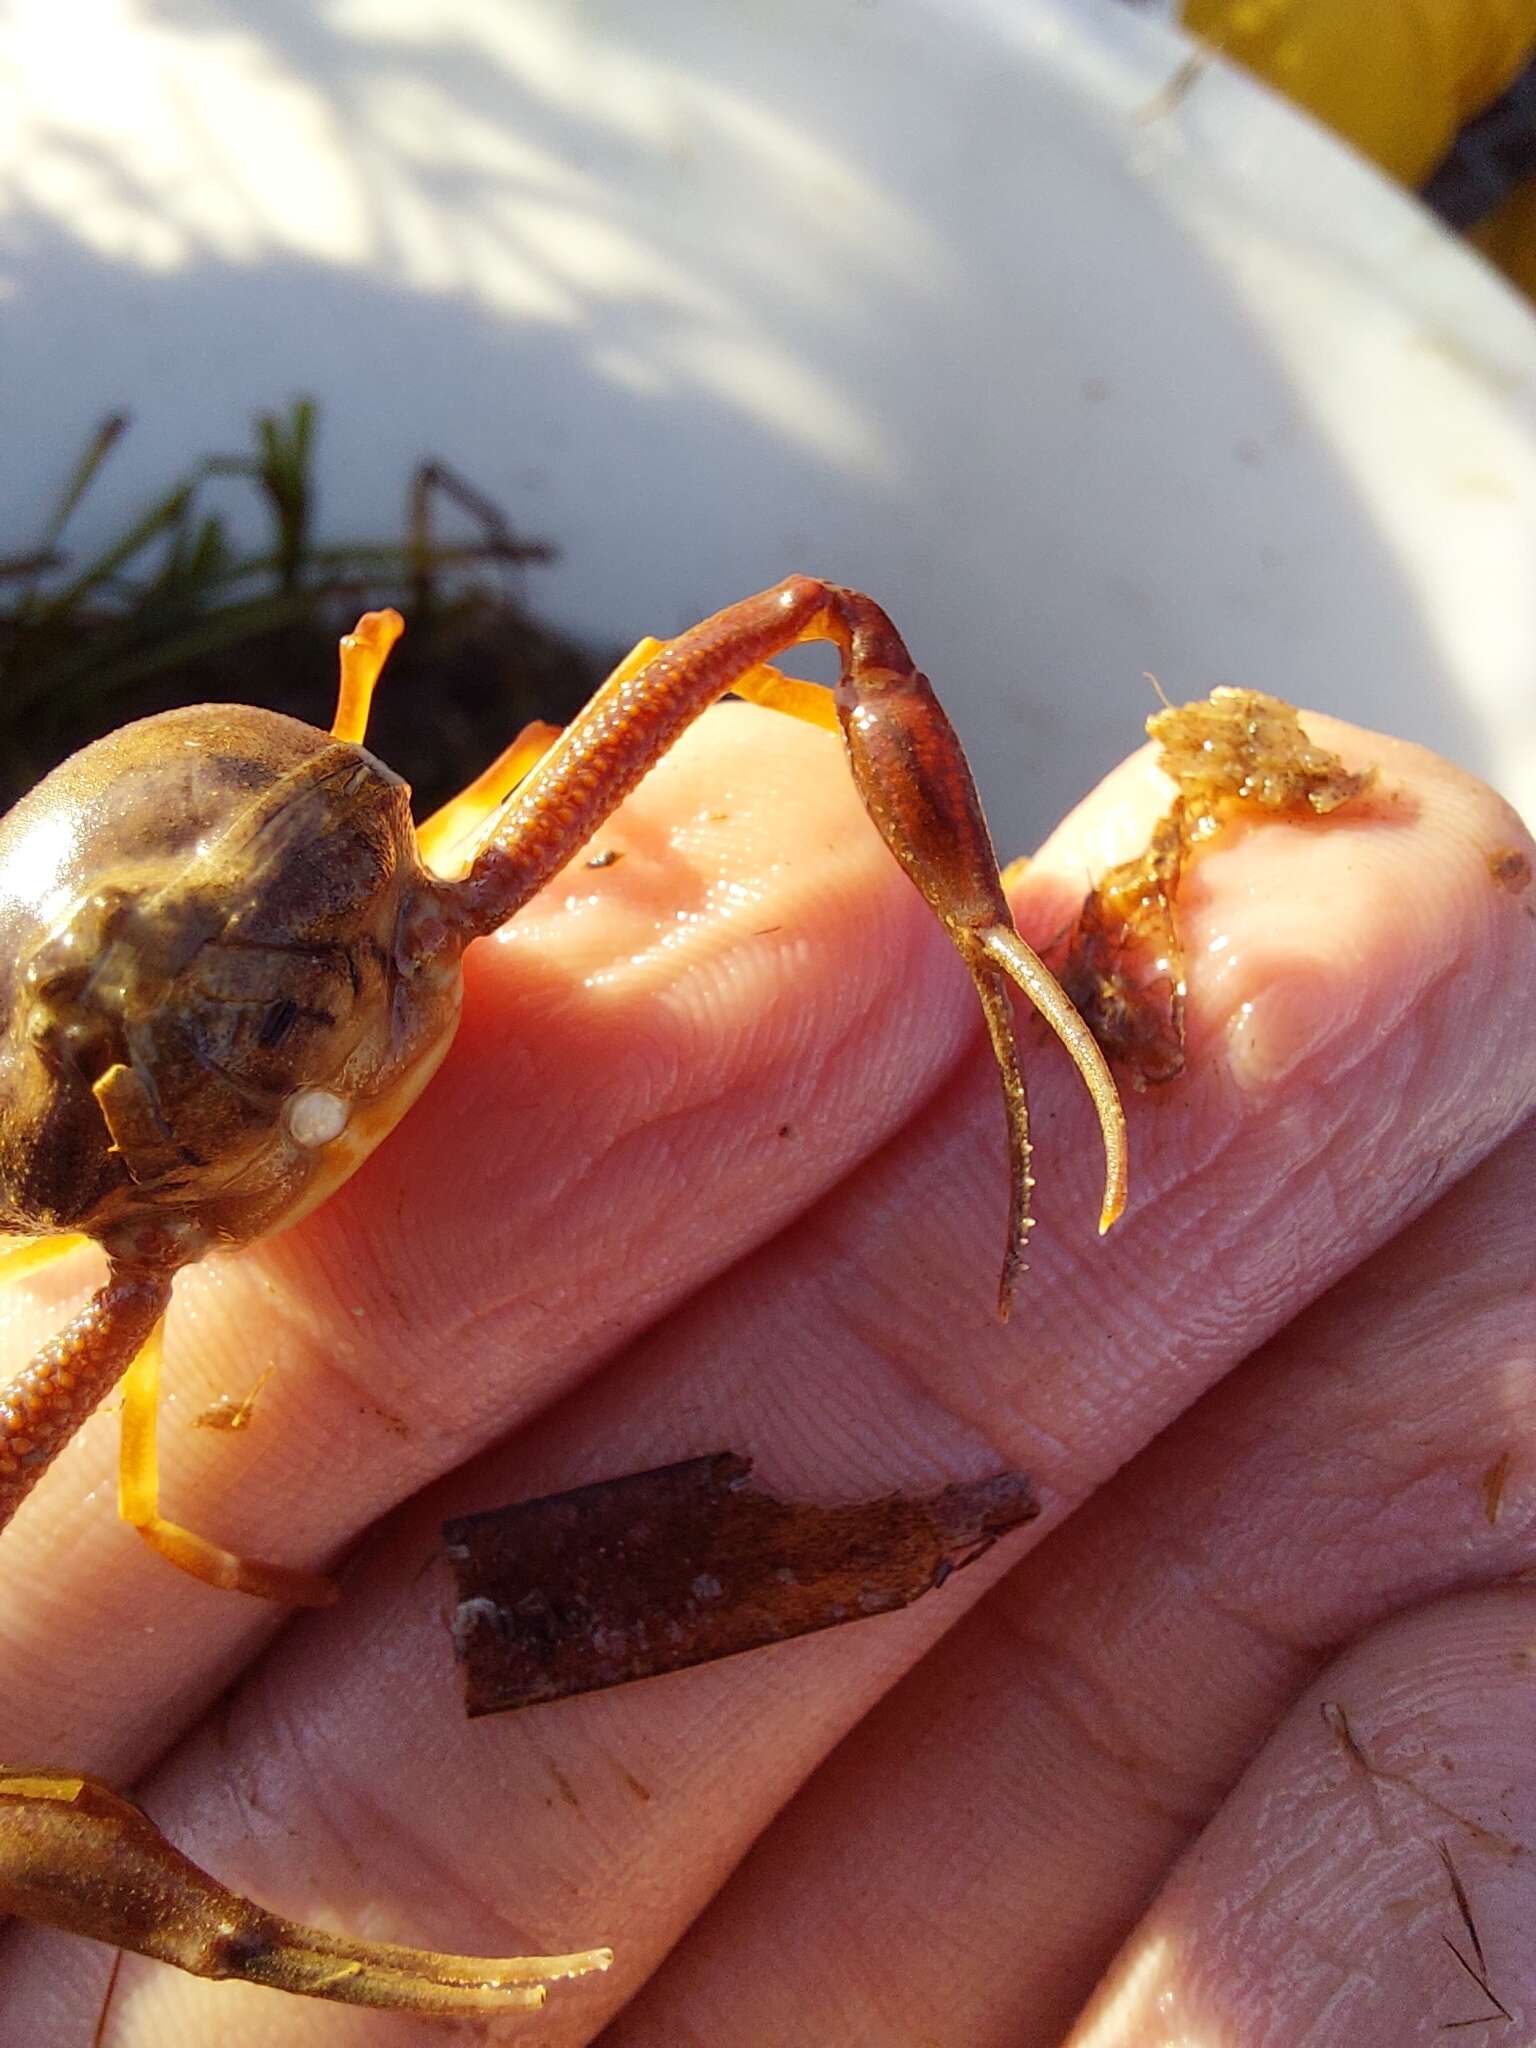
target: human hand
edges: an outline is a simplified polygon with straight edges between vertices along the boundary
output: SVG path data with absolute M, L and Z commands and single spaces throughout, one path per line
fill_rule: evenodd
M 611 1975 L 558 1989 L 529 2039 L 584 2042 L 649 1978 L 606 2042 L 1055 2042 L 1170 1868 L 1170 1887 L 1121 1966 L 1127 2045 L 1163 2031 L 1280 2043 L 1427 2039 L 1483 2002 L 1437 1937 L 1466 1942 L 1434 1844 L 1445 1835 L 1506 2004 L 1536 1993 L 1509 1933 L 1531 1902 L 1502 1844 L 1529 1834 L 1528 1593 L 1474 1591 L 1529 1563 L 1521 1414 L 1528 1401 L 1532 1137 L 1536 898 L 1493 881 L 1489 855 L 1530 845 L 1495 799 L 1418 751 L 1308 721 L 1392 793 L 1316 826 L 1245 828 L 1191 870 L 1182 904 L 1191 975 L 1189 1075 L 1132 1105 L 1132 1213 L 1104 1245 L 1095 1240 L 1097 1137 L 1066 1060 L 1029 1029 L 1040 1223 L 1012 1324 L 991 1319 L 1005 1202 L 997 1089 L 962 969 L 864 820 L 825 737 L 738 707 L 707 717 L 601 837 L 617 866 L 571 870 L 504 938 L 471 954 L 462 1037 L 429 1095 L 353 1183 L 298 1230 L 177 1286 L 164 1449 L 167 1512 L 239 1548 L 317 1565 L 369 1527 L 338 1608 L 294 1623 L 168 1572 L 110 1515 L 113 1417 L 98 1416 L 6 1532 L 0 1755 L 132 1780 L 173 1841 L 272 1908 L 370 1935 L 494 1953 L 613 1943 Z M 837 1500 L 1021 1466 L 1040 1486 L 1043 1519 L 904 1614 L 669 1679 L 471 1726 L 458 1703 L 438 1524 L 453 1514 L 729 1445 L 778 1493 Z M 436 2043 L 444 2029 L 194 1980 L 127 1958 L 104 2042 Z M 1141 756 L 1071 819 L 1015 892 L 1025 935 L 1048 939 L 1093 871 L 1134 848 L 1164 796 Z M 102 1951 L 20 1929 L 0 1960 L 0 2007 L 17 2040 L 90 2043 L 108 1972 Z M 9 1356 L 28 1352 L 87 1276 L 61 1267 L 5 1299 Z M 213 1395 L 242 1395 L 273 1364 L 246 1434 L 189 1427 Z M 1338 1642 L 1366 1636 L 1306 1694 Z

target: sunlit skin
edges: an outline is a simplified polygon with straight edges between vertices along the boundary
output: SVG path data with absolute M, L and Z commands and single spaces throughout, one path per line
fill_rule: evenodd
M 998 1307 L 1006 1318 L 1022 1265 L 1031 1185 L 1027 1111 L 1007 983 L 1022 988 L 1071 1054 L 1097 1107 L 1106 1159 L 1101 1231 L 1126 1199 L 1124 1119 L 1102 1056 L 1053 978 L 1015 932 L 968 767 L 949 723 L 884 613 L 862 594 L 798 577 L 723 611 L 669 644 L 642 643 L 562 735 L 533 729 L 419 832 L 411 823 L 407 787 L 363 747 L 371 692 L 401 623 L 394 613 L 369 614 L 343 643 L 341 696 L 331 734 L 245 707 L 202 707 L 129 726 L 63 765 L 0 825 L 0 1008 L 0 1230 L 14 1238 L 13 1277 L 89 1237 L 108 1254 L 108 1278 L 86 1306 L 0 1394 L 0 1527 L 107 1391 L 124 1382 L 119 1508 L 153 1550 L 206 1584 L 293 1604 L 328 1605 L 331 1581 L 222 1548 L 160 1514 L 155 1433 L 161 1328 L 177 1271 L 295 1224 L 343 1184 L 405 1115 L 444 1058 L 458 1022 L 465 947 L 499 929 L 574 856 L 700 711 L 727 691 L 841 734 L 867 813 L 954 943 L 979 995 L 1004 1094 L 1012 1192 Z M 403 2011 L 452 2012 L 538 2001 L 540 1980 L 606 1967 L 607 1951 L 489 1961 L 343 1942 L 246 1907 L 178 1856 L 134 1809 L 80 1774 L 27 1769 L 0 1776 L 0 1906 L 190 1968 Z M 833 643 L 843 672 L 833 692 L 781 676 L 766 663 L 806 639 Z
M 294 1620 L 168 1571 L 107 1512 L 118 1424 L 108 1401 L 0 1543 L 0 1754 L 77 1759 L 139 1797 L 176 1846 L 228 1885 L 300 1921 L 494 1954 L 609 1942 L 616 1960 L 506 2031 L 556 2048 L 922 2040 L 940 2048 L 1058 2048 L 1097 1982 L 1121 2025 L 1083 2033 L 1092 2048 L 1138 2048 L 1148 2033 L 1285 2048 L 1339 2037 L 1373 2048 L 1480 2038 L 1446 2025 L 1492 2011 L 1440 1938 L 1472 1955 L 1437 1849 L 1448 1839 L 1498 1992 L 1521 2019 L 1482 2031 L 1518 2038 L 1532 2008 L 1532 1862 L 1469 1830 L 1532 1842 L 1533 1408 L 1536 934 L 1527 837 L 1487 789 L 1418 749 L 1305 714 L 1315 739 L 1378 777 L 1379 800 L 1309 824 L 1242 825 L 1200 857 L 1181 903 L 1190 985 L 1187 1074 L 1129 1101 L 1136 1204 L 1096 1241 L 1097 1135 L 1066 1060 L 1028 1056 L 1041 1179 L 1027 1281 L 1006 1327 L 988 1297 L 1002 1193 L 995 1072 L 948 944 L 863 817 L 833 740 L 735 703 L 712 712 L 502 939 L 470 950 L 460 1036 L 429 1092 L 358 1176 L 300 1227 L 182 1276 L 167 1338 L 166 1487 L 195 1526 L 314 1567 L 348 1553 L 342 1602 Z M 786 1498 L 843 1502 L 1022 1468 L 1036 1481 L 1042 1517 L 905 1613 L 556 1707 L 468 1722 L 447 1634 L 445 1518 L 735 1445 Z M 124 1956 L 99 2048 L 435 2048 L 442 2024 L 220 1984 Z M 1048 944 L 1094 877 L 1141 845 L 1170 794 L 1144 749 L 1036 849 L 1009 892 L 1022 932 Z M 92 2048 L 114 1958 L 99 1945 L 18 1923 L 0 1940 L 0 2008 L 18 2040 Z M 9 1291 L 0 1333 L 10 1370 L 71 1313 L 103 1263 L 91 1248 Z M 245 1434 L 194 1426 L 216 1395 L 242 1400 L 272 1365 Z M 1402 1782 L 1366 1780 L 1321 1716 L 1341 1700 L 1363 1753 Z

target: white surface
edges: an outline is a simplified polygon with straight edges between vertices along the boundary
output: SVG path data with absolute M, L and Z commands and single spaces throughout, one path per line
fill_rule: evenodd
M 1343 151 L 1238 76 L 1208 70 L 1171 112 L 1154 100 L 1185 54 L 1169 30 L 1108 0 L 654 0 L 574 6 L 557 0 L 180 0 L 12 0 L 0 36 L 0 551 L 24 545 L 93 421 L 126 404 L 137 426 L 80 526 L 84 543 L 203 451 L 240 443 L 247 413 L 307 390 L 322 400 L 326 528 L 338 538 L 396 532 L 406 471 L 422 453 L 443 455 L 564 552 L 532 588 L 546 612 L 614 641 L 669 630 L 796 567 L 864 585 L 886 602 L 958 716 L 1006 850 L 1028 842 L 1137 737 L 1155 670 L 1172 696 L 1240 680 L 1423 739 L 1489 776 L 1536 814 L 1536 322 L 1490 273 Z

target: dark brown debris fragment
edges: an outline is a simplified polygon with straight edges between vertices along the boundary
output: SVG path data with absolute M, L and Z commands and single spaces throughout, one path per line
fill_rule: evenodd
M 1491 1987 L 1487 1962 L 1466 1889 L 1452 1859 L 1448 1842 L 1442 1837 L 1437 1843 L 1437 1852 L 1447 1876 L 1456 1910 L 1470 1947 L 1475 1964 L 1450 1937 L 1442 1933 L 1441 1940 L 1464 1972 L 1489 2002 L 1493 2012 L 1442 2023 L 1442 2032 L 1489 2025 L 1496 2018 L 1512 2024 L 1515 2016 Z
M 1513 1461 L 1511 1451 L 1505 1450 L 1482 1474 L 1480 1484 L 1485 1516 L 1490 1528 L 1498 1525 L 1504 1496 Z
M 1182 797 L 1156 825 L 1144 853 L 1109 870 L 1083 900 L 1058 977 L 1104 1051 L 1126 1069 L 1134 1085 L 1142 1087 L 1177 1077 L 1184 1065 L 1185 973 L 1174 908 L 1188 843 Z
M 1029 1481 L 1014 1472 L 920 1496 L 895 1495 L 833 1507 L 782 1501 L 749 1485 L 751 1461 L 724 1451 L 450 1522 L 444 1532 L 459 1591 L 453 1637 L 465 1671 L 467 1712 L 475 1717 L 657 1675 L 907 1606 L 1039 1512 Z

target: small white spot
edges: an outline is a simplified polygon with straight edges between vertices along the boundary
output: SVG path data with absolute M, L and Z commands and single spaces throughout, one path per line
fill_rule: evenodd
M 351 1108 L 346 1099 L 325 1088 L 310 1088 L 297 1091 L 285 1104 L 285 1119 L 289 1133 L 297 1144 L 307 1149 L 319 1149 L 339 1137 L 346 1128 Z

